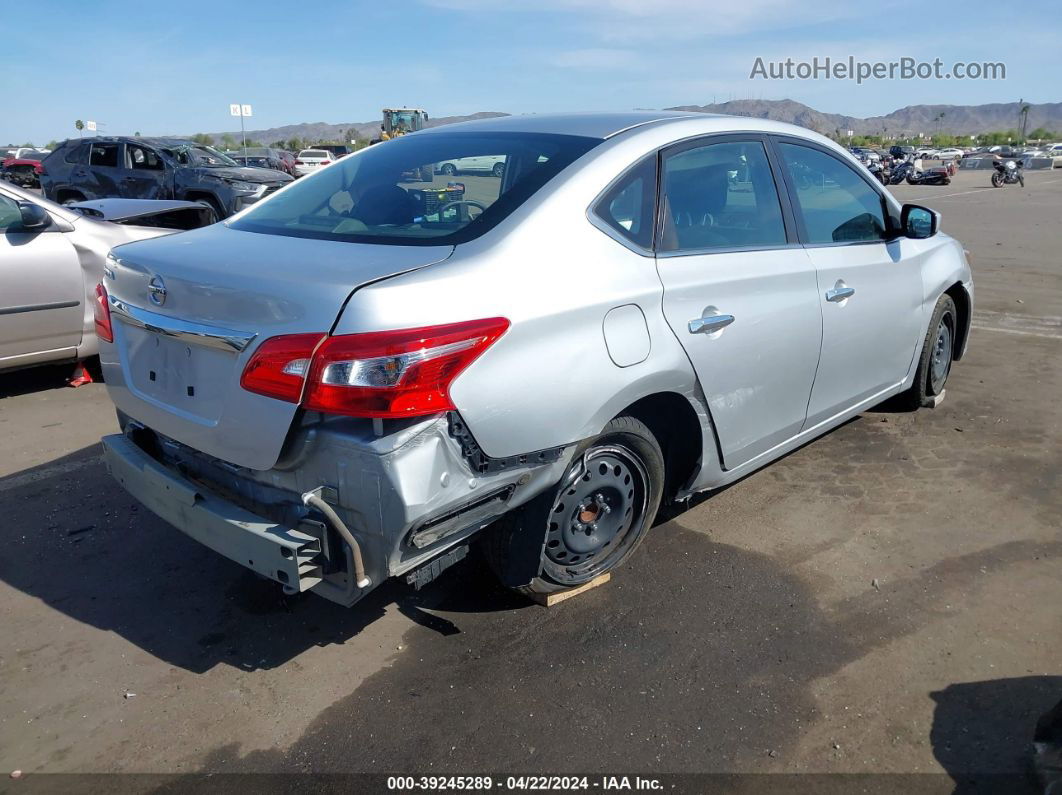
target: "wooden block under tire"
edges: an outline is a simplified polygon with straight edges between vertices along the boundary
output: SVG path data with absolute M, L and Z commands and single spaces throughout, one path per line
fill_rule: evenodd
M 605 584 L 610 580 L 611 576 L 610 571 L 599 576 L 580 586 L 562 591 L 555 592 L 547 594 L 533 594 L 529 597 L 537 603 L 547 607 L 551 607 L 563 601 L 597 587 Z

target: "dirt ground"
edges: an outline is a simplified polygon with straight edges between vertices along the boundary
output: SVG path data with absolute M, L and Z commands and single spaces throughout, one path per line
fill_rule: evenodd
M 1062 172 L 1029 173 L 1027 187 L 989 188 L 987 172 L 961 173 L 948 187 L 896 187 L 899 198 L 924 202 L 944 214 L 943 228 L 971 250 L 978 300 L 968 358 L 956 366 L 941 407 L 907 414 L 882 406 L 661 524 L 610 584 L 547 610 L 502 591 L 471 557 L 419 594 L 393 581 L 348 611 L 312 596 L 293 600 L 166 526 L 125 495 L 99 464 L 97 438 L 117 427 L 103 386 L 64 389 L 62 369 L 42 369 L 0 377 L 0 545 L 0 771 L 49 772 L 334 771 L 402 772 L 767 772 L 936 773 L 945 789 L 962 775 L 1025 771 L 1035 719 L 1062 697 L 1062 266 Z

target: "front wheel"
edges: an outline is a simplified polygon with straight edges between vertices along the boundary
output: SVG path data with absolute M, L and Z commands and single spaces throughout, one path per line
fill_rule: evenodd
M 915 185 L 920 184 L 921 180 L 917 178 L 913 175 L 907 175 L 906 180 L 907 184 L 911 185 Z
M 997 172 L 992 175 L 991 180 L 991 184 L 995 187 L 1000 187 L 1003 185 L 1004 181 L 1003 175 Z
M 583 443 L 558 487 L 534 499 L 489 529 L 484 540 L 487 560 L 502 582 L 525 594 L 547 594 L 576 587 L 620 566 L 632 553 L 651 526 L 660 503 L 664 480 L 664 459 L 654 434 L 640 421 L 627 415 L 614 418 L 599 435 Z M 537 571 L 527 571 L 523 577 L 516 569 L 527 564 L 516 553 L 517 549 L 538 549 Z
M 442 174 L 448 176 L 452 176 L 456 174 L 456 169 L 454 165 L 450 163 L 444 163 L 440 169 Z
M 492 169 L 492 175 L 499 178 L 503 176 L 504 170 L 504 163 L 496 163 Z
M 907 394 L 907 403 L 911 409 L 932 405 L 934 398 L 943 394 L 953 361 L 955 344 L 958 331 L 956 307 L 954 301 L 949 295 L 945 294 L 938 299 L 922 348 L 914 383 Z

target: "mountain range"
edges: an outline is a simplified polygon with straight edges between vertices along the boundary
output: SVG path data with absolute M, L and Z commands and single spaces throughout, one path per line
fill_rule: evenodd
M 855 135 L 882 134 L 906 136 L 939 132 L 956 135 L 971 135 L 1018 128 L 1021 104 L 1016 102 L 979 105 L 913 105 L 879 116 L 865 118 L 820 112 L 795 100 L 735 100 L 718 104 L 676 106 L 664 109 L 724 114 L 769 119 L 792 123 L 825 134 L 845 134 L 850 129 Z M 265 129 L 247 131 L 248 138 L 264 143 L 295 138 L 316 141 L 342 140 L 344 135 L 370 139 L 379 133 L 379 119 L 371 121 L 331 124 L 323 122 L 294 124 Z M 1030 104 L 1026 130 L 1031 131 L 1040 127 L 1062 132 L 1062 103 Z M 469 115 L 441 117 L 429 120 L 429 127 L 476 119 L 510 115 L 502 112 L 480 112 Z M 226 133 L 211 133 L 216 140 Z

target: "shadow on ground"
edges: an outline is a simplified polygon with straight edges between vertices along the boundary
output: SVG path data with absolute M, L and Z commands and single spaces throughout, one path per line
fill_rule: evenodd
M 75 363 L 41 366 L 9 372 L 0 373 L 0 399 L 51 390 L 68 388 L 68 382 L 75 369 Z M 94 378 L 99 375 L 98 370 L 91 368 L 95 374 Z
M 1007 784 L 1009 792 L 1041 792 L 1032 768 L 1034 734 L 1039 720 L 1062 698 L 1062 676 L 1030 676 L 1016 678 L 954 684 L 930 694 L 936 704 L 930 737 L 935 757 L 954 780 L 956 793 L 986 792 L 989 786 Z
M 278 587 L 194 542 L 140 506 L 111 479 L 99 458 L 98 444 L 44 465 L 0 479 L 0 499 L 7 520 L 0 526 L 0 579 L 76 620 L 119 635 L 167 663 L 200 674 L 221 663 L 247 670 L 276 668 L 314 646 L 345 643 L 378 618 L 391 603 L 409 618 L 435 633 L 450 634 L 458 631 L 448 620 L 421 610 L 422 597 L 396 579 L 383 584 L 352 609 L 343 608 L 312 595 L 286 598 Z M 464 607 L 487 612 L 526 606 L 527 602 L 497 586 L 482 589 Z

